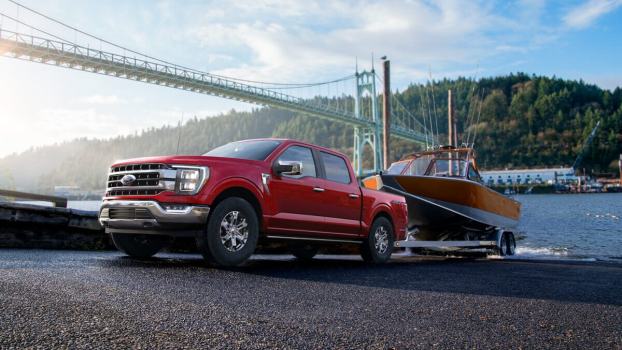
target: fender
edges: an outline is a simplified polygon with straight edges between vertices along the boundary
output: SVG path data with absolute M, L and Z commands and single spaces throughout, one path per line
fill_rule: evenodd
M 214 187 L 203 189 L 209 191 L 202 195 L 202 200 L 211 205 L 218 196 L 222 193 L 228 189 L 235 187 L 243 188 L 251 192 L 257 199 L 261 208 L 262 212 L 265 212 L 265 201 L 264 194 L 260 188 L 250 180 L 246 178 L 240 177 L 231 177 L 219 181 Z
M 391 214 L 391 210 L 390 206 L 385 203 L 381 202 L 376 202 L 369 212 L 367 217 L 363 218 L 362 223 L 362 232 L 363 236 L 367 236 L 367 235 L 372 224 L 374 219 L 378 214 L 383 213 L 390 217 L 393 225 L 395 226 L 394 221 L 393 215 Z M 393 228 L 395 233 L 395 227 Z

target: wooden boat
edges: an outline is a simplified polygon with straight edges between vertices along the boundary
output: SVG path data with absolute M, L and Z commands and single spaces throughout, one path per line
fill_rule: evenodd
M 412 154 L 392 164 L 386 172 L 362 180 L 365 187 L 382 190 L 403 195 L 407 200 L 409 216 L 409 228 L 415 240 L 475 240 L 488 238 L 494 232 L 516 228 L 520 215 L 520 203 L 485 186 L 480 177 L 473 148 L 457 148 L 447 146 L 438 149 Z

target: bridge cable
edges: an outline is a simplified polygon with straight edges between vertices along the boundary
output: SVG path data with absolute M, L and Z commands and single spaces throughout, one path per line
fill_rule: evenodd
M 392 100 L 391 98 L 391 102 L 395 102 L 395 104 L 402 108 L 402 112 L 404 113 L 418 124 L 426 129 L 424 125 L 416 118 L 414 116 L 399 100 L 394 94 L 391 94 Z M 380 86 L 384 85 L 384 80 L 378 74 L 374 72 L 374 74 L 379 81 L 379 83 L 382 85 Z M 394 109 L 397 110 L 397 108 Z
M 429 69 L 429 74 L 431 82 L 432 96 L 433 108 L 435 119 L 435 125 L 437 137 L 439 135 L 438 124 L 438 119 L 437 110 L 435 102 L 435 96 L 434 81 L 432 77 L 431 66 Z
M 26 23 L 4 13 L 0 12 L 0 17 L 5 18 L 7 18 L 26 27 L 57 39 L 64 42 L 68 44 L 80 46 L 75 44 L 75 43 L 63 38 L 33 26 Z M 16 32 L 14 34 L 18 35 L 20 34 Z M 42 39 L 44 38 L 39 38 Z
M 177 67 L 200 74 L 207 74 L 225 79 L 241 82 L 281 86 L 293 86 L 306 87 L 310 86 L 328 84 L 345 79 L 349 79 L 355 76 L 350 74 L 349 76 L 331 81 L 310 83 L 291 83 L 271 82 L 267 82 L 237 78 L 205 72 L 163 60 L 122 46 L 114 43 L 81 30 L 26 6 L 14 0 L 7 0 L 10 2 L 29 11 L 42 17 L 74 31 L 99 41 L 134 54 L 157 61 L 161 63 Z M 73 43 L 69 41 L 67 42 L 77 45 L 77 41 Z

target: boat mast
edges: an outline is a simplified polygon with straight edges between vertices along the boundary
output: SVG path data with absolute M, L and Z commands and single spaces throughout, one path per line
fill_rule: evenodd
M 448 91 L 448 145 L 451 146 L 457 147 L 457 141 L 456 124 L 453 105 L 452 96 L 452 91 L 450 88 Z M 453 176 L 453 162 L 450 158 L 449 163 L 449 167 L 448 172 L 450 176 Z M 453 159 L 453 154 L 449 157 Z

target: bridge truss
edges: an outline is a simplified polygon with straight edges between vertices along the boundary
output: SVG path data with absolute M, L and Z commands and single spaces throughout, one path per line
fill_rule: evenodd
M 359 175 L 382 171 L 382 144 L 381 140 L 382 124 L 378 109 L 378 95 L 376 91 L 376 77 L 373 70 L 355 73 L 356 85 L 355 101 L 353 111 L 344 106 L 328 103 L 323 98 L 302 98 L 234 79 L 143 58 L 138 58 L 91 48 L 68 42 L 0 29 L 0 54 L 9 57 L 62 67 L 137 81 L 267 106 L 285 109 L 310 116 L 323 118 L 348 124 L 354 126 L 354 147 L 353 164 Z M 428 132 L 424 126 L 408 112 L 391 116 L 390 135 L 422 144 L 428 141 Z M 368 145 L 372 148 L 374 162 L 373 169 L 363 169 L 363 150 Z M 371 108 L 363 109 L 364 101 L 369 101 Z M 391 108 L 395 112 L 399 108 Z

